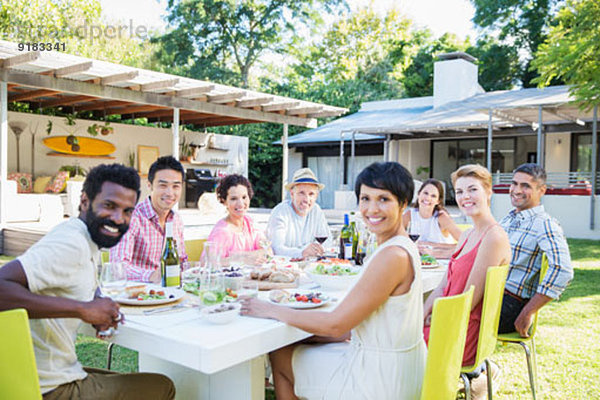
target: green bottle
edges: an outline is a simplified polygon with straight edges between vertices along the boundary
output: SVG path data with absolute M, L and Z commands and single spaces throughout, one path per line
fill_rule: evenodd
M 352 248 L 351 256 L 352 260 L 356 260 L 357 250 L 359 238 L 358 231 L 356 225 L 356 217 L 354 212 L 351 212 L 350 219 L 350 229 Z
M 163 287 L 181 287 L 181 275 L 180 260 L 178 255 L 175 241 L 173 238 L 173 227 L 172 222 L 167 222 L 165 225 L 165 244 L 161 258 L 161 278 Z
M 344 225 L 341 230 L 340 235 L 340 253 L 339 258 L 344 259 L 351 259 L 352 255 L 352 237 L 349 222 L 348 214 L 344 214 Z

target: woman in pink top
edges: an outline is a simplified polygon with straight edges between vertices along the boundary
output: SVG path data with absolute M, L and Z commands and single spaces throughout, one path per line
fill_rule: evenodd
M 243 175 L 233 174 L 225 177 L 221 180 L 216 190 L 218 199 L 227 209 L 229 215 L 216 223 L 208 238 L 208 241 L 216 242 L 220 249 L 224 265 L 234 260 L 250 264 L 260 264 L 266 260 L 266 251 L 261 248 L 260 242 L 263 237 L 262 233 L 255 229 L 252 220 L 246 215 L 253 193 L 252 185 Z
M 435 298 L 450 296 L 462 293 L 473 285 L 475 289 L 469 321 L 463 361 L 463 365 L 473 365 L 475 358 L 478 339 L 482 304 L 487 268 L 508 263 L 511 258 L 510 244 L 507 235 L 491 214 L 490 205 L 492 190 L 492 180 L 491 175 L 487 169 L 479 165 L 472 164 L 463 166 L 453 173 L 451 177 L 455 192 L 456 201 L 461 211 L 472 219 L 474 227 L 462 233 L 457 245 L 456 250 L 451 258 L 446 275 L 439 285 L 427 299 L 424 306 L 424 315 L 425 321 L 424 332 L 425 340 L 428 341 L 432 308 Z

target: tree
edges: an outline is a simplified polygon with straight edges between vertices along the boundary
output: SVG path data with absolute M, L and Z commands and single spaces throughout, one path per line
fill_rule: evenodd
M 530 69 L 530 62 L 539 45 L 545 40 L 546 31 L 550 25 L 557 7 L 565 0 L 470 0 L 475 8 L 474 22 L 483 28 L 496 29 L 500 31 L 500 39 L 505 45 L 515 47 L 518 52 L 522 54 L 520 79 L 524 87 L 533 87 L 532 79 L 536 76 L 535 70 Z
M 554 25 L 551 29 L 547 41 L 540 46 L 532 65 L 541 75 L 534 82 L 542 86 L 547 86 L 557 78 L 561 78 L 565 83 L 572 85 L 570 91 L 585 109 L 600 104 L 600 30 L 597 25 L 600 20 L 600 3 L 596 0 L 569 0 L 566 6 L 559 11 Z
M 302 29 L 311 29 L 322 21 L 322 16 L 342 4 L 344 0 L 247 0 L 243 1 L 223 0 L 169 0 L 169 10 L 168 21 L 175 29 L 154 40 L 161 45 L 157 56 L 168 70 L 195 78 L 217 80 L 224 83 L 239 84 L 248 88 L 251 69 L 260 57 L 269 51 L 276 53 L 281 52 L 297 38 L 297 32 Z
M 494 38 L 487 36 L 483 36 L 477 40 L 476 46 L 467 47 L 466 52 L 478 59 L 479 75 L 479 83 L 486 91 L 505 90 L 512 89 L 517 82 L 520 71 L 519 59 L 517 49 L 511 46 L 501 44 Z
M 405 97 L 416 97 L 429 96 L 433 95 L 433 69 L 434 59 L 438 54 L 457 51 L 465 51 L 469 42 L 462 42 L 453 34 L 446 33 L 439 38 L 434 40 L 430 40 L 430 34 L 426 35 L 427 42 L 423 44 L 412 58 L 408 67 L 406 68 L 404 81 Z
M 144 43 L 144 38 L 137 38 L 129 32 L 119 29 L 117 24 L 106 23 L 101 20 L 101 8 L 98 0 L 67 0 L 61 1 L 39 0 L 12 0 L 0 3 L 0 36 L 5 40 L 20 42 L 64 43 L 67 53 L 139 67 L 144 67 L 150 58 L 151 48 Z

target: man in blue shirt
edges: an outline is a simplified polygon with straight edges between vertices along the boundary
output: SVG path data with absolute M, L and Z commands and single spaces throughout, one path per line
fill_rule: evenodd
M 516 331 L 523 337 L 527 337 L 536 312 L 547 303 L 559 297 L 573 278 L 573 271 L 567 242 L 562 229 L 556 220 L 545 212 L 541 199 L 546 190 L 546 171 L 537 164 L 527 163 L 521 165 L 514 171 L 510 189 L 511 204 L 515 207 L 500 223 L 508 234 L 511 246 L 512 256 L 504 294 L 499 327 L 499 333 L 507 333 Z M 544 252 L 548 258 L 549 268 L 541 283 L 539 276 Z

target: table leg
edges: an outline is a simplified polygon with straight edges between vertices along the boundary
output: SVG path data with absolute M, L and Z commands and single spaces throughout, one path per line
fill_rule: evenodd
M 247 361 L 211 375 L 207 375 L 178 364 L 172 363 L 144 353 L 139 353 L 139 371 L 161 373 L 169 377 L 174 382 L 176 389 L 176 399 L 225 400 L 233 399 L 264 400 L 264 373 L 265 365 L 263 356 Z

